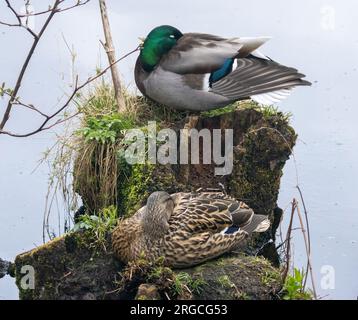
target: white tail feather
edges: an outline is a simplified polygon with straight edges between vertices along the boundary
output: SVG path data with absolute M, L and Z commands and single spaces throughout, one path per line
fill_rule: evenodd
M 278 90 L 266 93 L 251 96 L 251 99 L 260 104 L 265 105 L 270 105 L 275 104 L 285 99 L 290 95 L 291 91 L 291 89 L 281 89 L 283 90 Z

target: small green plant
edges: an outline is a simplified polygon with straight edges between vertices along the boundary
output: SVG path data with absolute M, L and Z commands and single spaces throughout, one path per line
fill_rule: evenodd
M 270 271 L 265 271 L 261 277 L 261 281 L 265 286 L 269 286 L 270 287 L 280 279 L 280 274 L 276 272 Z
M 184 294 L 185 290 L 194 293 L 199 294 L 203 291 L 203 286 L 207 284 L 205 280 L 201 277 L 196 277 L 195 279 L 189 274 L 185 272 L 180 272 L 174 276 L 174 280 L 172 285 L 172 289 L 175 294 L 179 296 L 181 296 Z
M 305 291 L 303 283 L 304 279 L 304 272 L 296 268 L 294 268 L 293 273 L 292 275 L 287 275 L 284 285 L 283 290 L 284 293 L 283 298 L 285 300 L 310 300 L 312 299 L 312 295 L 309 291 Z
M 80 221 L 74 225 L 73 231 L 75 232 L 80 230 L 84 230 L 89 231 L 94 240 L 94 244 L 102 246 L 106 250 L 106 235 L 116 226 L 118 217 L 117 216 L 117 208 L 114 206 L 110 206 L 102 209 L 97 215 L 89 215 L 85 214 L 80 217 Z
M 235 294 L 235 298 L 239 300 L 250 300 L 250 296 L 244 292 L 242 292 L 238 290 L 239 291 Z
M 179 296 L 183 294 L 185 287 L 190 281 L 191 283 L 191 278 L 189 274 L 185 272 L 181 272 L 176 275 L 175 275 L 172 287 L 172 290 Z
M 200 277 L 197 277 L 190 282 L 189 286 L 192 292 L 196 293 L 197 294 L 201 294 L 202 291 L 204 286 L 208 284 L 207 283 L 202 276 L 198 276 Z
M 12 95 L 14 90 L 10 88 L 6 88 L 5 85 L 5 83 L 2 83 L 1 87 L 0 85 L 0 97 L 3 97 L 5 94 L 10 96 Z M 16 100 L 18 100 L 17 98 Z
M 151 266 L 151 269 L 147 276 L 147 279 L 151 281 L 152 280 L 157 280 L 163 277 L 171 277 L 171 276 L 173 273 L 171 269 L 167 267 L 164 266 L 162 260 L 157 260 L 153 266 Z
M 292 115 L 290 112 L 284 113 L 280 111 L 279 110 L 276 106 L 272 106 L 270 105 L 268 106 L 261 106 L 259 107 L 259 111 L 263 114 L 264 118 L 268 119 L 273 117 L 278 116 L 283 120 L 287 122 L 288 122 Z
M 228 275 L 223 275 L 219 277 L 218 278 L 217 280 L 219 284 L 224 288 L 231 288 L 235 286 L 230 279 Z
M 77 133 L 83 136 L 87 142 L 93 140 L 103 144 L 107 142 L 111 142 L 114 143 L 119 136 L 124 134 L 125 130 L 132 128 L 133 124 L 131 120 L 126 118 L 119 114 L 110 114 L 108 115 L 97 116 L 95 117 L 91 116 L 86 119 L 85 125 L 81 129 L 77 130 Z

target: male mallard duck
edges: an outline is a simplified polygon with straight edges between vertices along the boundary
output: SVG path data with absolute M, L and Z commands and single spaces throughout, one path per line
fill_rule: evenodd
M 142 46 L 135 68 L 135 81 L 142 94 L 155 101 L 173 108 L 184 110 L 203 111 L 225 106 L 235 101 L 251 98 L 256 101 L 263 104 L 272 104 L 286 98 L 294 86 L 311 85 L 308 81 L 302 80 L 305 76 L 295 69 L 281 65 L 256 50 L 269 39 L 268 37 L 246 38 L 222 38 L 214 35 L 197 33 L 189 33 L 183 34 L 177 29 L 171 26 L 164 25 L 153 29 L 146 38 Z
M 113 253 L 123 262 L 133 261 L 143 255 L 151 261 L 163 256 L 165 264 L 169 266 L 179 268 L 192 266 L 221 255 L 235 248 L 253 232 L 262 232 L 267 230 L 270 224 L 266 216 L 255 214 L 247 205 L 232 198 L 220 192 L 178 193 L 170 195 L 161 191 L 150 194 L 146 205 L 139 210 L 131 217 L 120 222 L 113 232 L 112 237 Z

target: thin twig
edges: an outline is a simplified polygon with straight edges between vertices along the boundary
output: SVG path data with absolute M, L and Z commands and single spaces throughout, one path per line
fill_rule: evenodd
M 57 9 L 57 13 L 62 12 L 64 12 L 72 9 L 76 7 L 82 6 L 88 3 L 91 0 L 84 0 L 82 1 L 78 1 L 74 4 L 70 6 L 63 8 L 59 8 Z M 26 17 L 37 16 L 47 14 L 53 10 L 52 8 L 46 10 L 34 13 L 23 14 L 19 14 L 19 17 L 24 18 L 22 17 Z M 64 2 L 64 0 L 61 0 L 60 3 Z
M 305 220 L 307 233 L 308 243 L 308 254 L 311 255 L 311 240 L 309 224 L 308 214 L 307 210 L 303 196 L 303 194 L 298 184 L 296 187 L 298 189 L 303 206 L 304 210 Z M 306 272 L 304 280 L 304 288 L 306 285 L 308 276 L 308 272 Z M 308 270 L 309 266 L 309 261 L 307 260 L 306 270 Z
M 285 241 L 287 242 L 286 249 L 286 264 L 285 268 L 283 272 L 282 279 L 283 277 L 283 282 L 285 281 L 289 270 L 290 263 L 290 259 L 291 241 L 291 236 L 293 220 L 294 214 L 297 206 L 297 202 L 295 198 L 294 200 L 293 198 L 292 205 L 290 220 L 287 232 L 286 240 Z
M 311 277 L 312 288 L 313 290 L 314 298 L 317 299 L 314 277 L 312 267 L 310 255 L 309 242 L 308 237 L 305 230 L 302 216 L 300 210 L 299 206 L 297 205 L 296 207 L 300 223 L 304 240 L 306 250 L 308 265 L 308 269 L 310 273 Z M 308 273 L 307 271 L 306 274 Z

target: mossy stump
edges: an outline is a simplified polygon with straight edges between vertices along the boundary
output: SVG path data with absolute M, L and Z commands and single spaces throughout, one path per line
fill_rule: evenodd
M 134 271 L 129 280 L 120 274 L 125 271 L 125 266 L 112 257 L 109 237 L 106 245 L 108 249 L 107 253 L 101 248 L 93 246 L 88 233 L 81 232 L 79 233 L 72 233 L 55 239 L 42 246 L 28 252 L 18 255 L 15 261 L 16 271 L 16 281 L 20 294 L 20 299 L 29 300 L 77 300 L 130 299 L 147 300 L 172 298 L 181 299 L 252 299 L 256 300 L 265 299 L 276 299 L 282 286 L 280 272 L 269 263 L 265 258 L 245 256 L 240 253 L 234 253 L 189 269 L 173 270 L 166 268 L 161 269 L 154 266 L 144 274 L 137 275 Z M 175 282 L 176 277 L 180 278 L 184 273 L 190 280 L 189 291 L 183 290 Z M 26 286 L 28 273 L 28 268 L 24 271 L 23 267 L 32 266 L 34 271 L 34 284 L 33 288 Z M 141 270 L 146 269 L 141 265 Z
M 214 175 L 215 164 L 192 164 L 182 165 L 138 164 L 131 166 L 124 164 L 121 158 L 110 158 L 114 162 L 116 183 L 109 184 L 111 189 L 115 186 L 115 197 L 106 197 L 106 203 L 102 203 L 101 185 L 95 181 L 99 163 L 90 159 L 86 163 L 94 168 L 85 168 L 86 175 L 82 177 L 79 171 L 75 177 L 75 186 L 89 212 L 95 212 L 100 208 L 110 204 L 117 204 L 119 216 L 128 217 L 144 205 L 150 193 L 154 191 L 163 190 L 169 193 L 195 191 L 200 188 L 219 188 L 223 185 L 226 192 L 235 198 L 244 201 L 259 214 L 269 215 L 273 227 L 265 233 L 255 237 L 246 250 L 246 254 L 263 254 L 270 259 L 271 263 L 262 257 L 252 257 L 235 253 L 190 269 L 177 272 L 184 272 L 194 278 L 201 277 L 203 285 L 198 291 L 194 290 L 189 294 L 175 298 L 208 299 L 275 299 L 281 287 L 280 271 L 271 265 L 279 266 L 279 261 L 274 242 L 268 240 L 273 239 L 283 211 L 276 206 L 283 166 L 291 154 L 296 140 L 296 135 L 285 115 L 272 109 L 264 109 L 250 103 L 243 108 L 232 108 L 191 116 L 181 116 L 170 122 L 157 120 L 160 128 L 168 127 L 178 131 L 183 128 L 210 129 L 233 129 L 234 152 L 233 157 L 233 169 L 231 174 L 223 176 Z M 135 299 L 145 299 L 144 288 L 148 289 L 152 298 L 166 298 L 164 294 L 168 288 L 167 283 L 164 289 L 155 283 L 156 288 L 143 286 L 137 296 L 140 285 L 147 284 L 148 280 L 139 278 L 128 284 L 125 291 L 118 289 L 121 278 L 122 265 L 112 257 L 109 242 L 108 249 L 93 247 L 86 233 L 71 233 L 33 250 L 19 255 L 16 259 L 16 277 L 21 299 Z M 26 265 L 34 266 L 35 274 L 35 289 L 23 289 L 21 281 L 24 275 L 21 268 Z M 113 146 L 120 146 L 120 141 L 116 141 L 108 150 L 114 150 Z M 106 182 L 106 176 L 102 175 L 101 180 Z M 101 151 L 101 156 L 106 156 L 106 152 Z M 198 152 L 202 157 L 202 149 Z M 92 172 L 94 176 L 87 176 Z M 97 206 L 91 208 L 90 204 Z

